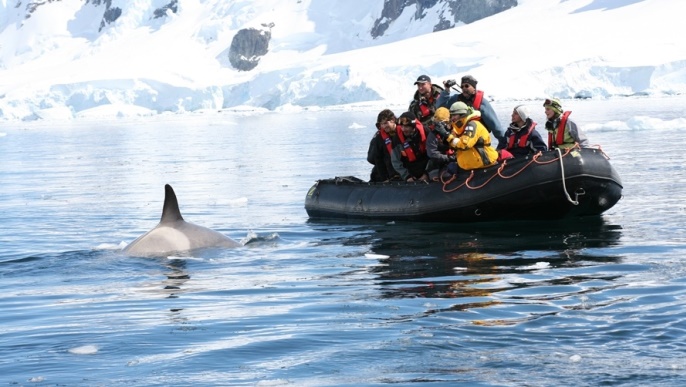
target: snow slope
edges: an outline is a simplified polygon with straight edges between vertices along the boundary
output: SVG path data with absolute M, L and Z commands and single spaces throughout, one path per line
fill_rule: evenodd
M 383 38 L 373 39 L 368 35 L 374 20 L 379 17 L 384 3 L 358 0 L 233 0 L 180 0 L 177 13 L 168 12 L 166 18 L 152 18 L 153 11 L 164 5 L 165 1 L 111 1 L 124 10 L 120 18 L 98 32 L 102 9 L 81 0 L 65 0 L 43 4 L 27 20 L 14 1 L 0 0 L 0 119 L 8 120 L 63 119 L 86 117 L 111 117 L 228 109 L 259 110 L 323 109 L 332 107 L 407 103 L 415 91 L 414 81 L 419 74 L 428 74 L 436 82 L 472 73 L 489 97 L 500 100 L 585 97 L 596 98 L 642 94 L 660 96 L 686 93 L 686 48 L 680 2 L 663 0 L 520 0 L 518 6 L 488 18 L 432 34 L 431 29 L 444 6 L 441 2 L 421 20 L 414 20 L 415 13 L 408 9 L 390 26 Z M 253 71 L 243 72 L 232 69 L 225 58 L 233 36 L 241 28 L 263 28 L 272 22 L 270 49 Z

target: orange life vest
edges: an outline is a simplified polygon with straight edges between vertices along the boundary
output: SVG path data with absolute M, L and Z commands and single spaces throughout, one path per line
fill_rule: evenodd
M 472 107 L 476 110 L 480 110 L 480 107 L 483 99 L 484 93 L 483 91 L 479 90 L 477 90 L 475 96 L 474 102 Z
M 561 116 L 559 125 L 557 129 L 558 131 L 555 139 L 553 139 L 552 132 L 548 132 L 548 148 L 552 150 L 556 145 L 562 145 L 564 142 L 564 133 L 566 124 L 568 117 L 571 113 L 571 111 L 565 111 Z M 552 141 L 555 140 L 555 142 Z
M 389 154 L 391 154 L 393 149 L 392 144 L 392 139 L 390 135 L 384 130 L 379 130 L 381 136 L 384 141 L 384 143 Z
M 403 151 L 401 151 L 402 156 L 407 158 L 411 163 L 417 160 L 417 157 L 409 142 L 405 138 L 402 130 L 397 131 L 397 135 L 403 146 Z M 426 135 L 423 126 L 418 120 L 415 125 L 416 130 L 419 131 L 421 138 L 420 148 L 420 152 L 425 153 L 426 151 Z
M 530 135 L 534 129 L 537 123 L 533 122 L 532 123 L 532 124 L 525 134 L 520 137 L 519 141 L 515 145 L 515 137 L 514 135 L 509 138 L 507 148 L 505 149 L 512 149 L 516 146 L 520 148 L 526 148 L 527 143 Z
M 433 116 L 434 112 L 433 106 L 435 103 L 435 97 L 433 87 L 431 94 L 428 98 L 421 98 L 421 97 L 417 100 L 419 109 L 421 114 L 420 121 L 430 116 Z

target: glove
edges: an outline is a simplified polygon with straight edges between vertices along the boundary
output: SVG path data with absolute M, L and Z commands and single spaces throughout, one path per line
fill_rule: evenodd
M 446 156 L 448 157 L 448 162 L 456 162 L 456 156 L 454 155 L 450 155 Z
M 450 141 L 450 146 L 454 148 L 456 148 L 459 143 L 459 138 L 455 138 Z

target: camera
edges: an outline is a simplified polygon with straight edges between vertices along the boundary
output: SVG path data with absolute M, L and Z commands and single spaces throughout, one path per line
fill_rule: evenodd
M 444 84 L 446 88 L 449 88 L 455 86 L 457 84 L 456 80 L 452 79 L 450 79 L 445 81 L 444 80 Z

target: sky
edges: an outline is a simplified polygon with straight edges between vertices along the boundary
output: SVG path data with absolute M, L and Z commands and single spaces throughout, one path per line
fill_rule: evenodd
M 414 9 L 407 9 L 389 28 L 384 38 L 372 39 L 368 34 L 373 22 L 381 13 L 383 2 L 362 0 L 264 0 L 258 1 L 187 0 L 179 2 L 178 12 L 152 21 L 150 12 L 168 1 L 111 1 L 125 10 L 121 18 L 98 33 L 97 8 L 80 0 L 46 3 L 27 19 L 13 0 L 0 0 L 0 121 L 67 120 L 131 117 L 211 111 L 284 111 L 370 108 L 409 103 L 416 88 L 413 84 L 419 74 L 428 74 L 436 84 L 471 73 L 490 100 L 536 100 L 548 97 L 605 99 L 631 95 L 670 96 L 686 93 L 686 42 L 681 2 L 669 0 L 519 0 L 519 6 L 479 21 L 432 34 L 431 30 L 444 6 L 429 10 L 423 21 L 414 20 Z M 237 30 L 274 23 L 269 51 L 252 72 L 232 70 L 225 55 Z

